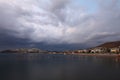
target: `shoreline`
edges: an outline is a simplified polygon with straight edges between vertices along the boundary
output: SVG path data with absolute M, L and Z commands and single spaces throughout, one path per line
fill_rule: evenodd
M 95 54 L 86 54 L 83 53 L 79 54 L 75 54 L 73 55 L 84 56 L 101 56 L 105 57 L 103 56 L 110 57 L 120 57 L 120 54 L 108 54 L 110 53 L 102 54 L 103 53 Z
M 120 52 L 119 54 L 113 53 L 50 53 L 51 54 L 57 54 L 70 55 L 83 56 L 103 56 L 103 57 L 105 56 L 108 57 L 106 56 L 111 57 L 120 57 Z M 48 54 L 49 54 L 49 53 L 48 53 Z
M 120 57 L 120 52 L 119 54 L 111 53 L 70 53 L 72 54 L 68 53 L 48 53 L 50 52 L 46 53 L 43 52 L 42 54 L 59 54 L 67 55 L 71 55 L 84 56 L 106 56 L 110 57 L 108 56 L 113 57 Z M 42 53 L 15 53 L 16 54 L 40 54 Z M 0 54 L 4 54 L 5 53 L 0 53 Z M 10 54 L 10 53 L 9 52 L 9 54 Z M 14 53 L 13 53 L 13 54 L 14 54 Z

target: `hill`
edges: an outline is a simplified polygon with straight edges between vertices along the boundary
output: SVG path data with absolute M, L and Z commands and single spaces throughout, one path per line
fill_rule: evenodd
M 115 41 L 113 42 L 108 42 L 98 46 L 96 47 L 103 47 L 110 48 L 119 47 L 120 45 L 120 41 Z

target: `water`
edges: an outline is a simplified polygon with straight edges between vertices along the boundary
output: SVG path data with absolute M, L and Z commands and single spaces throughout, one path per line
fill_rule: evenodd
M 71 55 L 53 54 L 11 54 L 7 53 L 9 54 L 0 54 L 0 80 L 120 80 L 120 58 L 118 57 L 105 57 L 87 56 L 79 56 Z

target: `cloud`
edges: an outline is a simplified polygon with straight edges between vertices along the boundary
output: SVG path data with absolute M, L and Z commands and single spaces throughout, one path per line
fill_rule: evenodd
M 120 40 L 119 36 L 120 32 L 119 33 L 120 26 L 119 28 L 120 22 L 120 9 L 119 0 L 105 0 L 107 1 L 99 0 L 97 1 L 91 0 L 92 2 L 96 2 L 96 5 L 98 5 L 98 9 L 91 13 L 88 12 L 89 8 L 87 9 L 86 5 L 83 6 L 75 4 L 81 0 L 21 0 L 0 0 L 0 31 L 3 35 L 8 34 L 17 38 L 30 40 L 28 41 L 31 42 L 40 43 L 42 42 L 50 44 L 72 44 L 89 43 L 98 44 L 99 41 L 104 42 L 110 39 L 110 41 L 113 40 Z M 113 35 L 116 34 L 118 35 Z

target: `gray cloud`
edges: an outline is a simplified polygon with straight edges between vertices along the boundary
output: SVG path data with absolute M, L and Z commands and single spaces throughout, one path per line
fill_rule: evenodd
M 0 3 L 0 31 L 2 35 L 7 34 L 14 37 L 22 39 L 26 39 L 33 43 L 38 43 L 42 42 L 50 44 L 81 44 L 85 43 L 85 44 L 89 43 L 96 45 L 100 43 L 98 42 L 103 42 L 115 40 L 120 40 L 120 31 L 119 33 L 120 25 L 120 4 L 119 0 L 100 0 L 96 1 L 97 6 L 98 4 L 98 9 L 91 14 L 87 11 L 86 6 L 76 5 L 72 2 L 75 0 L 21 0 L 1 0 Z M 90 0 L 93 1 L 94 3 L 94 0 Z

